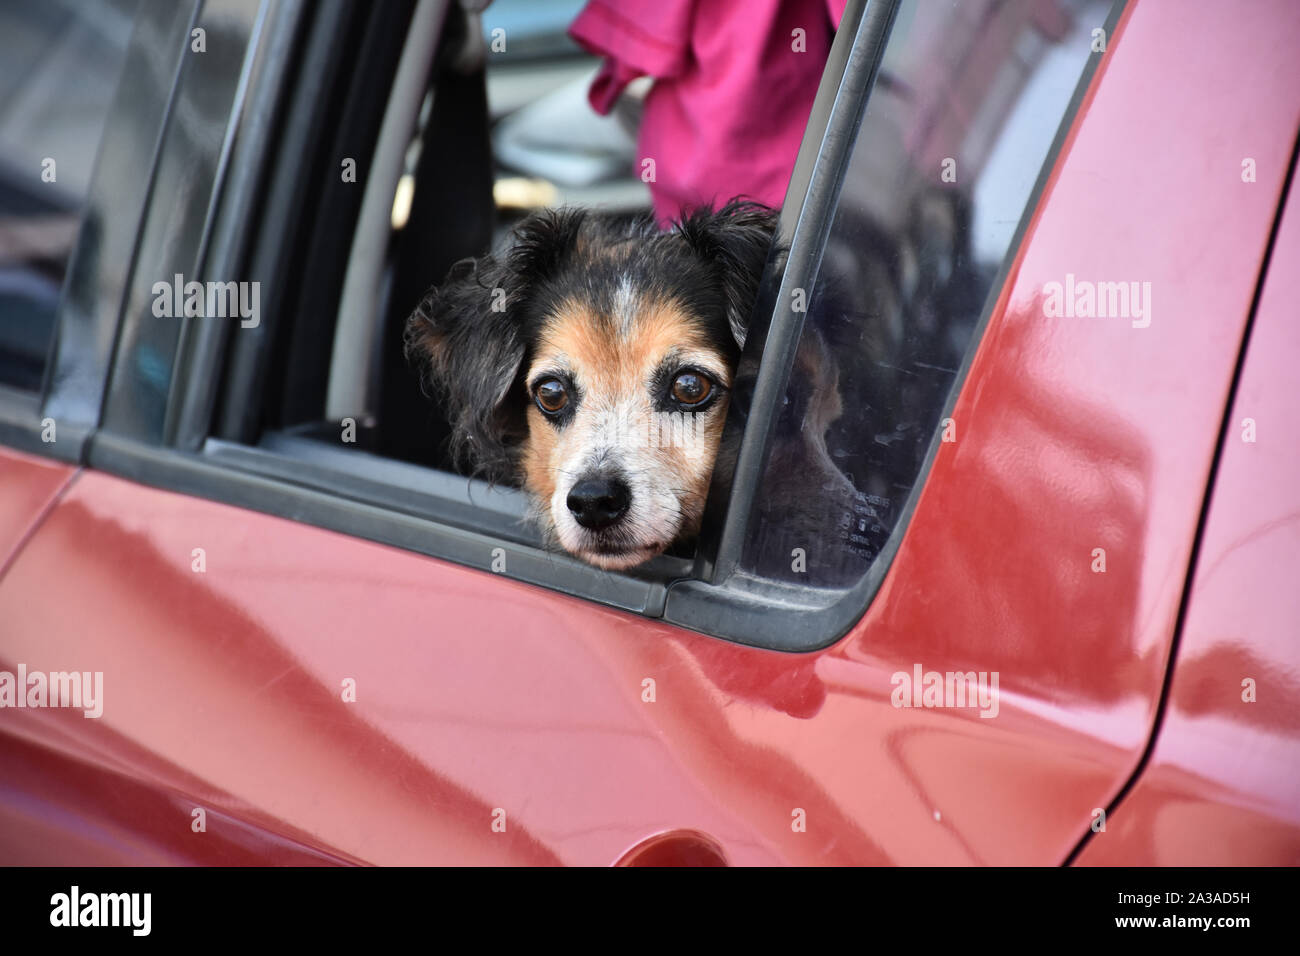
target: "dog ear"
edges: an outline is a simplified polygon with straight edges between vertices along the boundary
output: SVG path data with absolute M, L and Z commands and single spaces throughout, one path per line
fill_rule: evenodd
M 507 272 L 493 256 L 463 260 L 453 265 L 444 281 L 426 293 L 406 323 L 405 343 L 407 359 L 421 366 L 423 382 L 442 398 L 451 430 L 451 453 L 454 461 L 468 463 L 474 471 L 494 480 L 512 480 L 513 465 L 511 449 L 518 427 L 505 406 L 524 356 L 525 344 L 519 328 L 503 305 L 510 295 Z
M 443 282 L 428 291 L 406 323 L 405 338 L 406 358 L 422 367 L 425 381 L 443 399 L 452 434 L 450 450 L 454 461 L 469 464 L 473 472 L 494 480 L 513 482 L 516 477 L 516 447 L 526 433 L 525 405 L 520 378 L 527 350 L 526 307 L 535 284 L 556 273 L 576 243 L 583 216 L 580 210 L 546 211 L 531 215 L 516 227 L 509 250 L 504 255 L 461 260 L 452 266 Z
M 700 208 L 685 216 L 676 228 L 696 254 L 710 264 L 721 282 L 727 305 L 728 325 L 738 345 L 743 347 L 751 314 L 777 227 L 778 213 L 766 206 L 752 201 L 734 199 L 716 211 L 709 207 Z

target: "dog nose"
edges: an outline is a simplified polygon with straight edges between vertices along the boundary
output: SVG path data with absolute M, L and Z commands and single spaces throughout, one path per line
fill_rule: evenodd
M 630 489 L 625 482 L 617 478 L 592 478 L 582 480 L 575 484 L 568 494 L 566 502 L 575 519 L 581 526 L 590 530 L 599 530 L 614 524 L 629 508 L 631 497 Z

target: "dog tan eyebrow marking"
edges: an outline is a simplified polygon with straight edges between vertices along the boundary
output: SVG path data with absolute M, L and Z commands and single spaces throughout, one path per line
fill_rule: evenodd
M 530 365 L 525 377 L 525 383 L 531 387 L 538 376 L 550 372 L 566 372 L 571 369 L 573 364 L 568 355 L 563 352 L 548 352 L 548 353 L 536 356 Z
M 550 317 L 541 331 L 528 379 L 563 358 L 567 369 L 572 370 L 581 386 L 591 395 L 613 395 L 643 388 L 653 370 L 667 354 L 679 353 L 684 364 L 693 363 L 717 375 L 724 386 L 729 384 L 729 368 L 724 356 L 713 344 L 704 327 L 673 301 L 642 299 L 634 321 L 624 336 L 612 322 L 603 318 L 579 299 L 569 299 Z
M 730 390 L 732 383 L 731 370 L 725 362 L 721 361 L 717 353 L 710 351 L 671 349 L 661 357 L 659 361 L 645 366 L 643 372 L 645 376 L 644 384 L 653 389 L 662 388 L 665 383 L 671 383 L 684 369 L 702 373 L 725 390 Z

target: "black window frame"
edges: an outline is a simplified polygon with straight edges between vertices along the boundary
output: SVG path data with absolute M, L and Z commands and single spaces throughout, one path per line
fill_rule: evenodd
M 789 264 L 771 303 L 770 325 L 760 346 L 747 341 L 745 361 L 752 361 L 748 350 L 756 346 L 762 354 L 749 421 L 765 426 L 746 430 L 723 520 L 702 552 L 696 578 L 676 581 L 670 589 L 663 620 L 742 644 L 789 652 L 809 652 L 828 647 L 846 636 L 867 612 L 893 564 L 941 446 L 942 429 L 936 429 L 915 480 L 886 543 L 859 581 L 845 589 L 820 589 L 757 577 L 739 569 L 741 553 L 754 510 L 778 407 L 789 379 L 805 315 L 792 309 L 794 288 L 812 289 L 836 211 L 838 198 L 894 18 L 903 0 L 870 0 L 849 52 L 839 96 L 828 108 L 830 114 L 819 146 L 804 138 L 787 201 L 806 180 L 807 198 L 793 224 Z M 1085 64 L 1037 176 L 1001 264 L 987 294 L 961 364 L 938 419 L 951 418 L 997 303 L 1102 58 L 1094 52 Z M 1111 37 L 1127 6 L 1128 0 L 1115 0 L 1102 27 Z

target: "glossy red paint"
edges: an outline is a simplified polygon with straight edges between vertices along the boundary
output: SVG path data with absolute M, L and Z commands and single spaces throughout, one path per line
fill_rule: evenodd
M 1079 862 L 1099 865 L 1300 864 L 1300 592 L 1295 585 L 1300 543 L 1300 425 L 1294 409 L 1296 370 L 1300 365 L 1300 194 L 1293 186 L 1273 253 L 1226 435 L 1162 727 L 1148 768 L 1099 833 L 1091 838 Z
M 66 710 L 0 711 L 0 759 L 7 769 L 0 821 L 0 862 L 294 862 L 610 864 L 665 830 L 697 831 L 733 864 L 1060 863 L 1131 774 L 1149 738 L 1219 425 L 1300 111 L 1300 84 L 1281 83 L 1300 44 L 1300 18 L 1289 3 L 1253 4 L 1225 18 L 1209 5 L 1135 3 L 1111 44 L 988 328 L 955 411 L 959 441 L 942 448 L 889 577 L 866 615 L 845 639 L 818 654 L 786 655 L 733 645 L 509 580 L 326 531 L 92 473 L 78 479 L 0 582 L 0 668 L 103 670 L 105 715 L 96 721 Z M 1150 281 L 1155 312 L 1147 329 L 1121 319 L 1050 319 L 1043 314 L 1043 287 L 1070 274 L 1093 281 Z M 893 707 L 891 676 L 914 668 L 999 672 L 999 713 Z M 1258 183 L 1240 182 L 1242 153 L 1257 160 Z M 207 833 L 191 832 L 193 808 L 207 809 Z M 1093 573 L 1094 548 L 1106 549 L 1106 573 Z M 356 703 L 340 700 L 347 679 L 356 681 Z M 193 549 L 204 548 L 206 571 L 193 571 Z
M 75 469 L 70 466 L 47 459 L 31 456 L 0 446 L 0 576 L 12 556 L 34 529 L 45 512 L 53 503 L 59 492 L 73 476 Z

